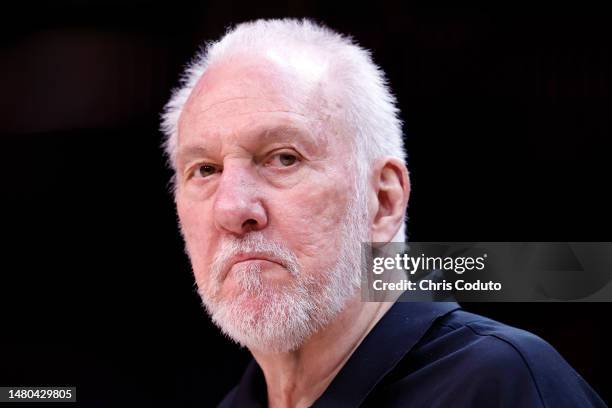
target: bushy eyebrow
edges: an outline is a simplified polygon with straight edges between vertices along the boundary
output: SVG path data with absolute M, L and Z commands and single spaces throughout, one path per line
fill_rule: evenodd
M 295 126 L 282 125 L 277 127 L 267 129 L 259 133 L 255 136 L 262 144 L 271 143 L 278 140 L 284 140 L 289 138 L 298 140 L 303 145 L 307 152 L 314 153 L 317 143 L 309 132 Z M 177 164 L 179 165 L 190 162 L 193 159 L 205 156 L 212 156 L 211 151 L 201 144 L 192 144 L 179 147 L 177 155 Z
M 300 142 L 309 145 L 307 146 L 310 150 L 316 146 L 316 142 L 310 133 L 303 129 L 298 127 L 285 125 L 266 130 L 260 133 L 257 137 L 260 138 L 263 143 L 268 143 L 279 140 L 298 138 Z
M 191 161 L 196 158 L 206 156 L 210 153 L 205 147 L 197 145 L 188 145 L 179 148 L 178 153 L 176 157 L 177 164 L 179 167 L 183 164 Z

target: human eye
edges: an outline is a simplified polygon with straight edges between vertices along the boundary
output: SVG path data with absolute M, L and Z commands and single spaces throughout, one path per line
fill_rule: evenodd
M 221 169 L 216 165 L 208 163 L 199 163 L 194 165 L 190 172 L 191 177 L 200 178 L 206 178 L 211 176 L 217 173 L 221 172 Z
M 288 168 L 297 165 L 301 160 L 300 156 L 296 153 L 292 151 L 277 151 L 268 156 L 268 157 L 264 163 L 264 166 L 269 167 L 284 168 Z

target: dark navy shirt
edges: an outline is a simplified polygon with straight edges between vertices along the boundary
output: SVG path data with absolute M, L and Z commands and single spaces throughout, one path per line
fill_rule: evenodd
M 366 337 L 318 400 L 314 403 L 313 407 L 355 407 L 359 406 L 390 407 L 603 407 L 607 406 L 575 370 L 546 342 L 533 334 L 463 310 L 455 302 L 397 302 L 383 317 Z M 267 403 L 265 379 L 257 363 L 252 360 L 240 382 L 221 402 L 220 407 L 266 407 Z

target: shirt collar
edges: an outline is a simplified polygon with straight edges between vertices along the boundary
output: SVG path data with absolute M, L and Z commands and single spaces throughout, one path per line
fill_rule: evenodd
M 374 388 L 420 340 L 436 319 L 461 307 L 455 302 L 398 302 L 393 305 L 364 339 L 319 399 L 314 403 L 313 407 L 334 406 L 359 406 Z M 233 403 L 234 406 L 265 406 L 267 401 L 265 378 L 259 366 L 252 360 L 238 385 Z

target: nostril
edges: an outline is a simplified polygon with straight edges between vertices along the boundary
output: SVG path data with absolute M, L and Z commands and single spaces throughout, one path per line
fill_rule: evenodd
M 251 227 L 252 228 L 257 226 L 257 221 L 253 219 L 247 219 L 243 224 L 243 228 L 247 227 Z

